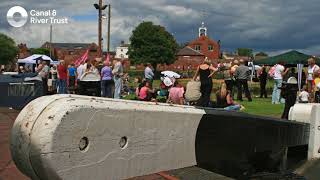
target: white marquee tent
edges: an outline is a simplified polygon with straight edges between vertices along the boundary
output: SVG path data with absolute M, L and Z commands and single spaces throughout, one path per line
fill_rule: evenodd
M 53 65 L 59 64 L 59 61 L 54 61 L 48 56 L 39 54 L 36 54 L 32 55 L 26 58 L 22 59 L 18 59 L 18 63 L 32 64 L 36 64 L 39 63 L 40 60 L 50 61 L 50 64 Z

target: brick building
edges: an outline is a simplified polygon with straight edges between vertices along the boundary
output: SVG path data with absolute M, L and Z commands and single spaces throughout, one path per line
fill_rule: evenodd
M 89 49 L 89 57 L 88 59 L 92 61 L 99 56 L 98 55 L 98 45 L 95 43 L 52 43 L 50 46 L 50 42 L 46 42 L 40 47 L 50 49 L 51 47 L 52 57 L 55 59 L 61 60 L 65 60 L 67 64 L 69 64 L 73 62 L 80 57 Z
M 183 71 L 192 69 L 196 69 L 199 64 L 204 61 L 205 55 L 195 50 L 188 46 L 187 46 L 177 52 L 176 57 L 177 58 L 174 64 L 168 65 L 159 65 L 158 68 L 160 70 L 174 70 Z
M 176 55 L 177 59 L 175 63 L 169 66 L 164 66 L 167 68 L 171 70 L 186 70 L 186 67 L 191 67 L 191 69 L 196 69 L 199 64 L 205 59 L 205 57 L 209 58 L 213 62 L 217 62 L 220 58 L 220 43 L 219 41 L 217 42 L 209 38 L 207 34 L 207 29 L 204 25 L 204 23 L 202 23 L 202 25 L 199 29 L 199 34 L 198 38 L 192 41 L 185 47 L 179 51 Z

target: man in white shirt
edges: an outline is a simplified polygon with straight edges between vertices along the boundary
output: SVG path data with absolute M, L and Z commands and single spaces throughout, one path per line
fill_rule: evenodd
M 153 82 L 154 76 L 154 75 L 151 64 L 149 63 L 147 63 L 144 71 L 145 77 L 145 79 L 149 81 L 151 83 L 151 87 Z
M 86 63 L 84 62 L 82 62 L 77 68 L 77 81 L 80 81 L 81 78 L 84 73 L 86 68 L 84 64 Z
M 280 104 L 280 98 L 281 90 L 280 88 L 282 87 L 283 77 L 288 71 L 288 67 L 286 70 L 285 67 L 282 65 L 285 64 L 281 62 L 277 64 L 276 63 L 273 77 L 274 79 L 274 84 L 272 96 L 272 104 Z

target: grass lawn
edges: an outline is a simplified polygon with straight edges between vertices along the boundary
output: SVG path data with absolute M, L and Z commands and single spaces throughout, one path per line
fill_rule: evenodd
M 280 118 L 284 108 L 284 104 L 277 105 L 273 104 L 271 104 L 271 98 L 266 98 L 268 99 L 262 98 L 254 98 L 252 102 L 245 101 L 247 100 L 245 98 L 243 102 L 240 103 L 245 107 L 244 113 L 245 112 L 251 114 L 264 116 L 275 117 Z
M 253 102 L 248 102 L 245 97 L 243 102 L 240 102 L 245 108 L 244 112 L 247 113 L 251 114 L 264 116 L 275 117 L 280 118 L 283 110 L 284 108 L 284 104 L 278 105 L 271 104 L 271 98 L 253 98 Z M 257 97 L 260 88 L 259 83 L 251 83 L 253 84 L 249 84 L 249 88 L 250 88 L 252 93 L 252 97 Z M 212 98 L 213 102 L 215 98 L 215 93 L 218 89 L 222 81 L 223 80 L 213 80 L 213 85 Z M 268 81 L 267 88 L 268 93 L 269 97 L 271 97 L 271 94 L 273 83 L 272 81 Z M 179 82 L 184 86 L 186 86 L 187 82 L 191 80 L 189 79 L 180 79 Z M 153 87 L 158 88 L 160 84 L 160 80 L 154 80 L 153 85 Z M 136 87 L 135 83 L 130 83 L 130 86 Z M 132 99 L 129 96 L 128 99 Z

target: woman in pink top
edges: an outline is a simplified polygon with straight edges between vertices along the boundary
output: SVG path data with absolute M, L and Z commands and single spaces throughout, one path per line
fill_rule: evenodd
M 152 99 L 152 94 L 155 92 L 150 88 L 151 86 L 149 81 L 146 81 L 145 83 L 145 87 L 144 85 L 140 90 L 139 95 L 139 100 L 146 101 L 151 101 Z
M 171 103 L 176 104 L 183 105 L 184 103 L 184 88 L 179 85 L 177 80 L 176 82 L 175 80 L 175 82 L 172 88 L 170 88 L 169 92 L 169 96 L 167 102 L 173 102 Z

